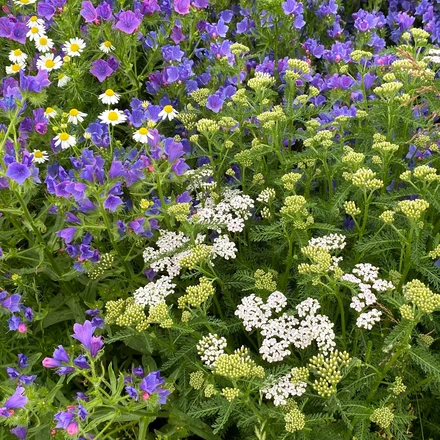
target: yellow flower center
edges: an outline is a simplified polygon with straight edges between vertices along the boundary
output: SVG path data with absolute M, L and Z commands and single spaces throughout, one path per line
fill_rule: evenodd
M 30 17 L 29 21 L 32 22 L 37 22 L 38 18 L 37 16 L 33 16 L 31 17 Z
M 150 206 L 150 202 L 148 200 L 144 199 L 142 199 L 140 203 L 140 207 L 144 209 L 148 208 Z
M 80 112 L 76 109 L 72 109 L 69 111 L 69 115 L 73 117 L 76 117 L 79 113 Z
M 54 109 L 50 107 L 47 107 L 46 109 L 46 113 L 49 114 L 54 112 Z
M 19 1 L 23 4 L 28 4 L 29 2 L 29 0 L 21 0 Z
M 65 132 L 61 132 L 63 133 L 60 133 L 59 138 L 61 141 L 67 141 L 69 138 L 69 134 Z
M 21 68 L 19 64 L 15 64 L 11 66 L 13 72 L 17 72 L 20 71 Z
M 37 27 L 32 27 L 31 29 L 31 33 L 35 34 L 39 32 L 39 28 Z
M 40 150 L 36 150 L 34 153 L 34 158 L 40 159 L 43 158 L 43 154 Z
M 106 41 L 103 43 L 106 48 L 110 48 L 112 45 L 113 44 L 109 41 Z
M 114 96 L 115 92 L 111 89 L 107 89 L 105 92 L 105 95 L 110 97 L 113 96 Z
M 146 135 L 150 132 L 149 131 L 147 128 L 143 127 L 138 130 L 140 131 L 138 131 L 140 135 Z
M 62 80 L 66 75 L 65 74 L 61 74 L 58 76 L 58 80 Z
M 164 106 L 164 111 L 167 113 L 172 113 L 173 111 L 173 107 L 171 105 L 168 105 Z
M 77 52 L 79 50 L 80 46 L 78 44 L 74 43 L 72 44 L 71 45 L 70 50 L 73 52 Z
M 43 38 L 45 37 L 41 38 L 40 39 L 40 45 L 46 45 L 48 41 L 47 38 Z
M 22 52 L 20 49 L 17 49 L 13 51 L 14 56 L 18 57 L 19 56 L 23 53 Z
M 108 119 L 111 121 L 117 121 L 119 118 L 119 116 L 117 112 L 113 111 L 112 111 L 108 113 Z
M 55 62 L 53 60 L 49 59 L 45 61 L 45 66 L 48 68 L 53 68 L 55 66 Z

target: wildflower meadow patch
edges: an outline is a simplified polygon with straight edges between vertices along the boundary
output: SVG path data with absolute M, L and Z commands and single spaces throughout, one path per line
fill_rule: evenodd
M 440 342 L 440 47 L 440 5 L 439 1 L 247 0 L 234 3 L 223 0 L 2 0 L 0 22 L 0 439 L 155 440 L 194 439 L 227 440 L 424 440 L 440 438 Z

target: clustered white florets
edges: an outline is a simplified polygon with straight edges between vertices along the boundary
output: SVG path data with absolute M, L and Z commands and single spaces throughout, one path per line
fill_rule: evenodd
M 333 250 L 343 250 L 346 245 L 345 236 L 341 234 L 331 234 L 321 237 L 316 237 L 309 240 L 308 245 L 312 247 L 321 248 L 328 250 L 328 251 Z
M 197 347 L 198 353 L 206 366 L 211 367 L 215 367 L 215 363 L 221 355 L 225 354 L 225 349 L 227 345 L 227 341 L 224 337 L 220 337 L 216 334 L 211 334 L 211 333 L 205 336 L 198 342 Z
M 358 312 L 362 312 L 365 308 L 374 304 L 377 300 L 376 293 L 383 292 L 394 289 L 394 285 L 390 282 L 379 278 L 379 268 L 367 263 L 355 265 L 351 273 L 342 275 L 341 280 L 357 285 L 358 293 L 352 297 L 352 301 L 350 307 Z M 370 311 L 361 313 L 357 320 L 357 326 L 361 328 L 371 329 L 374 324 L 380 320 L 381 312 L 375 308 Z
M 151 282 L 145 286 L 138 289 L 134 292 L 135 303 L 146 306 L 152 307 L 156 305 L 165 301 L 165 297 L 169 295 L 174 293 L 174 291 L 176 284 L 172 283 L 172 278 L 167 276 L 163 276 L 153 282 Z
M 287 373 L 289 374 L 283 376 L 271 385 L 266 387 L 261 390 L 265 395 L 265 399 L 273 399 L 274 404 L 275 406 L 284 405 L 287 403 L 287 399 L 292 396 L 300 396 L 304 394 L 306 390 L 307 384 L 305 381 L 292 382 L 292 373 Z
M 290 345 L 303 349 L 309 346 L 315 341 L 320 351 L 326 353 L 336 346 L 333 326 L 328 317 L 317 313 L 320 306 L 317 300 L 308 298 L 296 307 L 300 320 L 290 314 L 284 313 L 278 317 L 272 317 L 273 312 L 280 312 L 287 304 L 287 298 L 280 292 L 276 291 L 270 295 L 266 303 L 260 298 L 253 294 L 247 297 L 243 298 L 235 313 L 243 322 L 246 330 L 260 329 L 260 333 L 264 337 L 260 349 L 260 353 L 263 359 L 269 362 L 278 362 L 291 354 Z
M 251 215 L 251 209 L 255 206 L 252 198 L 246 195 L 242 194 L 240 190 L 232 189 L 228 189 L 223 193 L 221 201 L 217 203 L 210 196 L 205 200 L 203 205 L 197 209 L 196 215 L 193 216 L 190 221 L 197 224 L 206 226 L 218 231 L 220 233 L 223 228 L 230 232 L 241 232 L 244 228 L 245 222 Z
M 218 256 L 223 258 L 227 260 L 236 258 L 236 254 L 238 250 L 234 242 L 231 241 L 227 235 L 222 235 L 213 240 L 213 245 L 211 248 L 213 256 Z

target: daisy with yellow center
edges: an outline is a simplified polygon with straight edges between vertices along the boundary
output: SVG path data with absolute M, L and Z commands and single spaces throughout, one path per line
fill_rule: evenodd
M 84 41 L 80 38 L 72 38 L 64 44 L 63 50 L 67 55 L 71 57 L 75 57 L 80 56 L 81 52 L 85 49 L 86 45 Z
M 140 204 L 141 209 L 147 209 L 151 206 L 154 205 L 154 202 L 152 202 L 146 199 L 141 199 Z
M 23 63 L 16 63 L 6 67 L 6 73 L 10 75 L 18 73 L 23 69 L 25 68 L 25 64 Z
M 102 122 L 103 123 L 109 124 L 114 126 L 122 123 L 126 121 L 127 117 L 122 110 L 115 109 L 113 110 L 107 110 L 101 113 L 98 117 Z
M 76 145 L 76 140 L 75 136 L 73 136 L 64 131 L 60 133 L 54 138 L 56 148 L 60 145 L 62 150 L 65 150 L 72 146 Z
M 29 30 L 27 34 L 26 33 L 27 39 L 28 37 L 30 41 L 35 41 L 41 38 L 46 36 L 45 31 L 45 26 L 41 25 L 34 24 Z
M 65 74 L 61 73 L 63 74 L 58 75 L 58 84 L 57 82 L 58 87 L 63 87 L 69 82 L 71 78 Z
M 53 118 L 57 115 L 57 111 L 53 108 L 48 106 L 44 112 L 44 116 L 49 119 Z
M 137 142 L 144 144 L 148 144 L 148 138 L 153 139 L 153 136 L 146 127 L 142 127 L 135 131 L 133 135 L 133 139 Z
M 44 53 L 48 52 L 53 48 L 54 44 L 53 40 L 45 36 L 43 36 L 35 40 L 36 49 L 40 52 Z
M 33 162 L 41 164 L 49 160 L 49 157 L 47 152 L 46 151 L 42 151 L 38 149 L 35 149 L 32 154 L 33 154 Z
M 106 41 L 100 44 L 99 48 L 102 52 L 106 53 L 106 54 L 111 52 L 111 51 L 115 49 L 115 48 L 110 41 Z
M 99 98 L 103 104 L 112 105 L 113 105 L 119 102 L 120 96 L 119 94 L 115 92 L 111 89 L 107 89 L 103 94 L 99 95 Z
M 27 58 L 28 57 L 26 53 L 24 53 L 19 49 L 14 50 L 10 51 L 9 56 L 9 60 L 14 63 L 20 63 L 24 64 Z
M 87 114 L 79 111 L 80 110 L 75 109 L 71 109 L 68 114 L 68 122 L 72 123 L 72 124 L 76 125 L 80 122 L 83 122 L 85 116 L 86 118 Z
M 44 20 L 39 18 L 36 16 L 31 16 L 27 22 L 26 24 L 28 28 L 32 28 L 33 26 L 38 25 L 43 26 L 45 22 L 44 21 Z
M 37 68 L 41 70 L 45 70 L 50 71 L 60 69 L 62 65 L 62 61 L 60 57 L 56 56 L 52 53 L 49 54 L 40 56 L 40 57 L 37 61 Z
M 24 6 L 32 4 L 36 2 L 36 0 L 14 0 L 14 3 L 19 6 Z
M 171 121 L 172 120 L 178 115 L 178 112 L 171 106 L 173 105 L 165 105 L 163 109 L 158 115 L 162 120 L 166 120 L 167 119 Z

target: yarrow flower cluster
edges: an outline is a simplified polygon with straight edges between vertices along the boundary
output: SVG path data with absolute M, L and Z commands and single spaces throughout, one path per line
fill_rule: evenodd
M 327 352 L 336 345 L 333 325 L 327 316 L 315 313 L 321 307 L 315 299 L 309 298 L 296 306 L 297 314 L 302 319 L 298 319 L 292 314 L 284 313 L 277 317 L 272 316 L 274 312 L 279 313 L 287 304 L 287 298 L 280 292 L 276 291 L 270 294 L 266 303 L 260 298 L 254 295 L 243 298 L 235 313 L 242 320 L 247 332 L 256 329 L 260 329 L 260 333 L 264 337 L 259 351 L 263 359 L 269 362 L 278 362 L 291 354 L 290 345 L 303 349 L 311 345 L 315 340 L 320 351 Z

